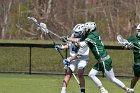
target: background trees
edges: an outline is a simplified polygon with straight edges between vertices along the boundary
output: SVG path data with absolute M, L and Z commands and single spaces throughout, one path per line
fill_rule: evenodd
M 116 36 L 117 34 L 121 34 L 125 37 L 135 33 L 134 25 L 140 22 L 140 10 L 139 12 L 140 4 L 140 0 L 60 0 L 9 0 L 0 0 L 0 38 L 3 39 L 47 39 L 47 37 L 42 33 L 37 32 L 35 28 L 37 28 L 35 26 L 30 24 L 27 19 L 28 16 L 33 16 L 45 23 L 47 24 L 49 29 L 62 36 L 63 35 L 69 35 L 71 32 L 71 30 L 75 24 L 82 22 L 91 21 L 95 21 L 97 24 L 97 28 L 100 33 L 103 40 L 116 40 Z

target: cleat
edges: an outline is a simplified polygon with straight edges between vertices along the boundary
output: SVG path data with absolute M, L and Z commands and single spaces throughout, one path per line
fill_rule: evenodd
M 100 90 L 101 92 L 99 93 L 108 93 L 108 92 L 105 88 L 101 88 Z
M 66 93 L 66 91 L 61 91 L 61 93 Z
M 128 88 L 127 91 L 127 93 L 134 93 L 134 89 Z

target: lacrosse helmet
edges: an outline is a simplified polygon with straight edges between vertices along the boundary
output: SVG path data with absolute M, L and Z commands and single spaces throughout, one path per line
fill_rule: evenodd
M 138 24 L 136 28 L 138 30 L 140 30 L 140 24 Z
M 96 23 L 94 22 L 86 22 L 85 25 L 86 32 L 91 32 L 95 30 L 96 28 Z
M 137 34 L 139 38 L 140 36 L 140 24 L 138 24 L 136 28 Z
M 75 37 L 82 37 L 80 36 L 84 35 L 85 29 L 85 24 L 78 24 L 73 28 L 74 36 Z

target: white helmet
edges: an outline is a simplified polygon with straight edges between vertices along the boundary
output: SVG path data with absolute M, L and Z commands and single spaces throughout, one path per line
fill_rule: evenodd
M 87 32 L 89 31 L 90 32 L 96 29 L 96 23 L 94 22 L 86 22 L 85 24 L 85 28 Z
M 74 35 L 78 36 L 82 36 L 85 31 L 85 24 L 78 24 L 73 28 L 74 34 Z
M 136 28 L 138 30 L 140 30 L 140 24 L 138 24 Z
M 79 32 L 83 32 L 85 29 L 85 25 L 83 24 L 77 24 L 73 29 L 73 31 L 78 33 Z

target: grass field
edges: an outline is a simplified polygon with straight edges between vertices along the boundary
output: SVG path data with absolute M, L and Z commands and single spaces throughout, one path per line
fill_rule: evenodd
M 54 76 L 46 75 L 36 75 L 18 74 L 0 74 L 0 93 L 60 93 L 62 81 L 63 80 L 63 76 L 58 76 L 52 75 Z M 109 93 L 126 93 L 126 92 L 114 84 L 110 82 L 105 78 L 100 78 L 106 88 L 108 89 Z M 86 76 L 86 93 L 100 93 L 99 90 L 91 80 Z M 67 93 L 79 93 L 79 87 L 74 79 L 73 77 L 69 84 L 67 91 Z M 128 86 L 129 86 L 131 78 L 118 78 L 121 80 Z M 135 93 L 139 93 L 140 89 L 139 87 L 140 85 L 139 81 L 135 89 Z
M 0 93 L 60 93 L 63 76 L 58 75 L 60 76 L 38 75 L 17 74 L 0 74 Z M 1 47 L 0 50 L 0 72 L 28 72 L 29 70 L 29 48 L 21 47 Z M 32 48 L 32 72 L 43 72 L 60 73 L 64 73 L 63 68 L 64 64 L 63 64 L 59 54 L 58 53 L 55 49 L 37 48 Z M 114 71 L 116 75 L 124 75 L 122 76 L 128 75 L 132 75 L 132 71 L 133 57 L 132 51 L 124 50 L 108 50 L 109 53 L 112 58 Z M 101 78 L 105 87 L 108 89 L 109 93 L 126 93 L 126 92 L 114 84 L 110 83 L 106 78 Z M 87 77 L 86 78 L 86 93 L 99 93 L 99 90 L 91 80 Z M 79 87 L 73 77 L 68 87 L 68 92 L 66 93 L 79 93 Z M 5 41 L 1 41 L 1 43 L 28 43 L 47 44 L 52 44 L 52 42 L 40 41 L 28 41 L 30 42 L 17 40 L 15 41 L 11 41 L 3 40 Z M 85 71 L 85 74 L 89 74 L 88 73 L 92 67 L 96 62 L 92 54 L 90 52 L 89 58 L 89 62 L 87 67 Z M 129 86 L 131 78 L 118 78 L 120 79 L 128 86 Z M 140 85 L 139 81 L 136 87 L 136 92 L 134 93 L 139 93 L 140 89 L 140 88 L 137 87 L 140 86 Z M 109 43 L 105 44 L 108 45 L 113 45 L 115 44 Z M 60 51 L 63 52 L 63 56 L 65 53 L 65 51 Z

